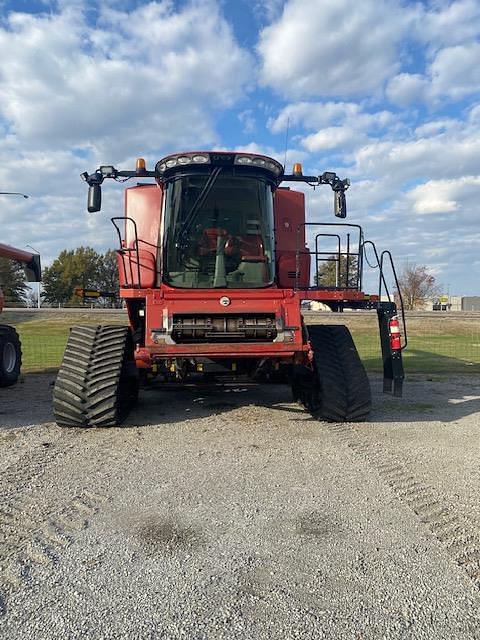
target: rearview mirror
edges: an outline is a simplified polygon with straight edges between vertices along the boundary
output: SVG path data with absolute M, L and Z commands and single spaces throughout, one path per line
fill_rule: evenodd
M 102 201 L 101 186 L 98 184 L 94 184 L 89 186 L 88 195 L 88 201 L 87 206 L 88 212 L 97 212 L 101 210 L 101 199 Z
M 346 218 L 347 214 L 346 199 L 344 190 L 334 191 L 334 212 L 336 217 L 342 218 Z

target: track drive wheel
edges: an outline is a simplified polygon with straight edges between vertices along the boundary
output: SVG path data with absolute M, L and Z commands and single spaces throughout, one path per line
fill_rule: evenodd
M 349 331 L 344 325 L 315 325 L 307 327 L 310 343 L 314 353 L 313 366 L 311 370 L 305 367 L 297 368 L 292 386 L 294 398 L 299 400 L 317 418 L 331 422 L 357 422 L 366 420 L 371 410 L 371 392 L 368 378 Z
M 0 387 L 10 386 L 16 383 L 19 376 L 22 356 L 20 339 L 15 329 L 7 325 L 0 325 Z
M 138 393 L 138 376 L 133 357 L 133 343 L 129 327 L 117 326 L 77 326 L 72 328 L 64 354 L 63 361 L 56 380 L 53 395 L 54 416 L 59 426 L 78 427 L 105 427 L 117 425 L 124 421 L 137 399 Z

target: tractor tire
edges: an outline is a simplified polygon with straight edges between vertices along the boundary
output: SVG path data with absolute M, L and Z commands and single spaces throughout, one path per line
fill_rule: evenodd
M 16 383 L 19 377 L 22 359 L 21 345 L 19 337 L 15 329 L 7 325 L 0 325 L 0 387 L 10 386 Z
M 331 325 L 316 325 L 307 327 L 310 343 L 314 352 L 313 369 L 309 377 L 305 373 L 297 378 L 300 382 L 299 390 L 294 388 L 294 392 L 315 417 L 330 422 L 359 422 L 367 419 L 371 410 L 371 392 L 368 378 L 349 331 L 345 326 Z
M 71 330 L 53 392 L 53 402 L 55 418 L 58 425 L 68 427 L 107 427 L 121 424 L 138 399 L 138 376 L 133 357 L 133 343 L 129 327 L 115 326 L 75 326 Z

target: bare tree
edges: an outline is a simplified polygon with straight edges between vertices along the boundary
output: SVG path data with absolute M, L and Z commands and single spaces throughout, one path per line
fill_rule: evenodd
M 428 300 L 438 295 L 440 291 L 440 287 L 436 284 L 435 277 L 428 271 L 428 267 L 411 264 L 407 264 L 403 269 L 398 279 L 401 292 L 406 310 L 420 309 L 424 308 Z M 395 292 L 397 298 L 399 292 Z

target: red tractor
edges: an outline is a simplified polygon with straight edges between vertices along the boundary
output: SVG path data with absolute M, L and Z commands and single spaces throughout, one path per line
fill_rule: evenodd
M 346 216 L 345 192 L 350 183 L 330 171 L 318 176 L 304 176 L 300 165 L 295 165 L 292 175 L 285 175 L 282 165 L 272 158 L 249 153 L 211 151 L 172 154 L 157 162 L 154 172 L 146 170 L 144 159 L 137 159 L 136 171 L 120 171 L 112 166 L 102 166 L 92 174 L 81 174 L 89 186 L 88 211 L 95 212 L 101 209 L 101 185 L 105 179 L 150 178 L 150 182 L 138 184 L 125 190 L 125 215 L 111 218 L 119 238 L 118 263 L 121 294 L 126 303 L 130 326 L 73 327 L 54 389 L 54 412 L 59 425 L 81 427 L 116 425 L 124 419 L 137 398 L 139 381 L 158 375 L 166 382 L 225 376 L 248 376 L 255 379 L 289 380 L 294 398 L 319 419 L 342 422 L 366 420 L 372 406 L 368 379 L 347 327 L 337 325 L 307 326 L 302 319 L 302 302 L 319 300 L 335 313 L 348 309 L 377 310 L 384 367 L 384 390 L 401 396 L 403 378 L 402 351 L 396 305 L 391 299 L 382 302 L 380 294 L 386 283 L 383 271 L 385 259 L 393 265 L 389 251 L 378 255 L 372 243 L 365 241 L 359 225 L 312 223 L 305 220 L 304 194 L 283 185 L 287 182 L 302 182 L 314 186 L 326 184 L 334 190 L 335 214 L 342 219 Z M 367 244 L 374 253 L 381 278 L 378 295 L 362 293 L 363 263 Z M 330 281 L 321 282 L 323 264 L 329 264 Z
M 0 324 L 0 387 L 13 385 L 17 380 L 20 372 L 21 362 L 21 346 L 18 334 L 14 328 L 8 325 Z M 40 282 L 41 278 L 41 273 L 40 256 L 4 244 L 0 244 L 0 256 L 24 264 L 26 275 L 28 280 L 34 282 Z M 0 288 L 0 313 L 3 309 L 4 305 L 4 295 Z

